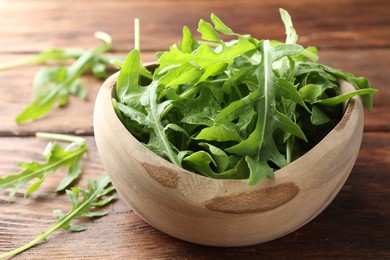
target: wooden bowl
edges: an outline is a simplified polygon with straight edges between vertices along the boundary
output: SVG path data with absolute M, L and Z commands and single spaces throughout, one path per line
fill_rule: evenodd
M 112 103 L 112 93 L 118 74 L 115 74 L 105 81 L 98 94 L 94 112 L 94 129 L 98 151 L 104 166 L 111 179 L 114 186 L 125 202 L 140 216 L 151 225 L 163 232 L 179 239 L 199 244 L 217 246 L 241 246 L 257 244 L 281 237 L 303 226 L 324 210 L 337 194 L 347 179 L 354 164 L 361 144 L 363 129 L 363 108 L 359 98 L 353 98 L 348 102 L 344 116 L 337 126 L 318 144 L 303 156 L 285 167 L 275 172 L 275 180 L 267 179 L 254 186 L 249 186 L 246 180 L 221 180 L 208 178 L 185 170 L 174 165 L 153 153 L 131 135 L 115 114 Z M 341 81 L 342 89 L 354 88 L 346 82 Z

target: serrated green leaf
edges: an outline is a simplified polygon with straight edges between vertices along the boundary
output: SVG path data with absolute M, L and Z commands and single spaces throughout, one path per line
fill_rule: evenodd
M 187 26 L 184 26 L 183 29 L 183 38 L 182 40 L 179 44 L 179 49 L 184 53 L 191 53 L 198 48 L 199 44 L 193 37 L 193 36 L 190 30 Z
M 311 121 L 313 125 L 322 125 L 326 123 L 330 122 L 331 119 L 317 106 L 313 106 L 312 110 L 312 114 L 310 118 Z
M 323 90 L 322 86 L 314 84 L 309 84 L 300 88 L 298 91 L 302 98 L 306 101 L 310 103 L 313 103 L 318 100 L 319 97 L 323 94 Z
M 39 180 L 37 181 L 31 185 L 30 186 L 26 191 L 24 196 L 25 198 L 29 195 L 38 190 L 41 185 L 45 179 L 46 177 L 49 173 L 47 173 L 43 175 L 41 179 L 37 179 Z
M 254 185 L 258 183 L 262 180 L 267 177 L 273 177 L 273 170 L 266 162 L 261 160 L 262 161 L 252 159 L 250 156 L 246 156 L 245 159 L 248 164 L 249 169 L 250 171 L 250 175 L 248 179 L 248 184 L 250 185 Z
M 76 207 L 78 202 L 78 198 L 80 189 L 77 187 L 75 187 L 70 190 L 66 190 L 66 194 L 72 206 L 72 207 Z
M 69 93 L 70 93 L 75 96 L 79 98 L 84 100 L 87 98 L 88 94 L 87 90 L 86 89 L 81 83 L 79 80 L 75 80 L 77 81 L 73 82 L 69 89 Z M 70 96 L 65 93 L 65 95 L 67 98 Z
M 222 108 L 215 99 L 210 89 L 206 88 L 200 89 L 199 95 L 195 98 L 187 97 L 189 98 L 180 98 L 174 101 L 173 104 L 174 107 L 180 110 L 182 117 L 181 122 L 184 122 L 188 124 L 192 124 L 212 126 L 214 120 Z
M 43 115 L 47 114 L 54 106 L 59 96 L 58 94 L 60 93 L 59 88 L 52 88 L 54 89 L 49 89 L 41 90 L 39 94 L 34 101 L 23 110 L 16 118 L 16 122 L 20 124 L 26 122 L 30 120 L 35 120 Z
M 182 66 L 169 70 L 169 71 L 165 76 L 160 79 L 160 83 L 165 85 L 165 87 L 177 86 L 183 84 L 187 84 L 195 81 L 203 74 L 203 70 L 189 63 L 187 63 Z
M 111 196 L 110 196 L 103 200 L 98 201 L 100 202 L 93 203 L 93 206 L 100 207 L 102 207 L 108 204 L 117 199 L 117 195 L 115 194 Z M 109 193 L 113 191 L 114 189 L 113 190 L 108 192 Z M 104 194 L 103 196 L 107 195 L 108 194 Z
M 60 107 L 66 105 L 70 94 L 84 99 L 86 96 L 85 90 L 80 84 L 79 77 L 89 69 L 95 67 L 99 66 L 108 64 L 108 61 L 100 56 L 101 53 L 106 51 L 111 48 L 111 36 L 100 32 L 96 36 L 105 41 L 102 45 L 95 48 L 84 51 L 56 50 L 41 53 L 36 56 L 32 56 L 30 60 L 26 61 L 22 61 L 22 66 L 24 62 L 31 63 L 39 63 L 51 60 L 64 60 L 76 58 L 74 63 L 67 67 L 63 66 L 54 68 L 44 69 L 39 72 L 35 78 L 33 86 L 34 90 L 33 101 L 27 106 L 23 110 L 15 119 L 19 125 L 26 122 L 35 120 L 46 115 L 56 104 Z
M 86 217 L 90 217 L 92 218 L 101 217 L 107 215 L 107 212 L 86 212 L 88 213 L 84 213 L 80 216 Z M 95 206 L 100 205 L 96 203 L 96 204 L 93 205 Z
M 329 106 L 334 106 L 340 104 L 349 99 L 355 96 L 366 95 L 371 95 L 377 92 L 378 91 L 374 89 L 370 89 L 366 88 L 368 89 L 360 89 L 346 93 L 330 98 L 326 99 L 318 100 L 315 102 L 313 103 Z
M 246 165 L 243 160 L 238 161 L 238 163 L 231 169 L 227 171 L 219 173 L 215 173 L 212 168 L 211 164 L 214 165 L 216 163 L 210 154 L 204 151 L 200 151 L 193 153 L 183 159 L 183 162 L 189 164 L 193 171 L 212 178 L 221 179 L 240 179 L 247 178 L 247 174 L 248 170 L 247 171 Z
M 199 21 L 198 28 L 198 32 L 201 33 L 203 39 L 207 41 L 211 41 L 220 42 L 222 41 L 220 37 L 211 24 L 202 19 Z
M 17 174 L 11 174 L 3 178 L 0 178 L 0 190 L 8 189 L 9 188 L 14 189 L 9 193 L 9 198 L 12 202 L 15 192 L 27 184 L 31 181 L 36 180 L 32 185 L 31 184 L 25 193 L 26 197 L 37 190 L 48 175 L 53 173 L 58 169 L 62 167 L 71 167 L 75 172 L 68 172 L 68 176 L 64 178 L 60 185 L 59 190 L 62 190 L 79 175 L 79 164 L 82 157 L 88 148 L 86 141 L 78 137 L 62 135 L 53 135 L 54 137 L 65 138 L 69 140 L 74 140 L 67 146 L 74 148 L 70 150 L 60 148 L 62 147 L 57 143 L 49 142 L 44 151 L 43 155 L 46 161 L 41 163 L 37 162 L 25 163 L 19 163 L 19 166 L 23 168 L 23 170 Z
M 116 97 L 119 101 L 123 101 L 130 93 L 139 93 L 141 87 L 139 84 L 140 69 L 141 67 L 140 54 L 139 50 L 135 49 L 129 53 L 121 69 L 121 72 L 118 77 L 115 90 L 116 92 Z
M 276 94 L 283 97 L 291 100 L 305 108 L 308 111 L 310 111 L 296 87 L 290 82 L 285 79 L 281 78 L 276 78 L 275 80 L 276 90 Z
M 215 122 L 218 123 L 225 123 L 230 122 L 242 116 L 247 109 L 248 106 L 253 106 L 254 103 L 259 101 L 261 97 L 261 91 L 262 90 L 258 89 L 254 91 L 253 91 L 243 98 L 239 100 L 232 102 L 222 110 L 220 112 L 216 118 L 215 117 Z
M 83 226 L 70 225 L 65 229 L 68 230 L 75 232 L 81 232 L 87 230 L 87 228 Z
M 101 62 L 96 62 L 92 67 L 91 69 L 93 74 L 96 78 L 103 79 L 106 77 L 106 64 Z
M 354 86 L 354 87 L 359 90 L 368 89 L 370 90 L 366 92 L 363 91 L 357 94 L 361 96 L 363 103 L 367 108 L 370 112 L 372 110 L 373 102 L 373 94 L 377 92 L 377 90 L 373 89 L 371 86 L 370 82 L 364 77 L 358 77 L 358 78 L 351 74 L 343 71 L 332 68 L 328 66 L 322 65 L 326 71 L 327 71 L 338 77 L 346 80 Z
M 241 141 L 241 138 L 236 130 L 226 128 L 224 125 L 219 124 L 215 124 L 215 125 L 208 127 L 202 129 L 199 133 L 194 139 L 199 140 L 215 141 L 220 142 L 234 141 L 238 142 Z
M 219 17 L 217 17 L 213 12 L 211 15 L 211 19 L 215 27 L 215 29 L 227 35 L 232 35 L 236 34 L 232 31 L 232 29 L 227 26 L 227 25 L 223 23 Z
M 222 173 L 222 172 L 226 171 L 230 164 L 231 163 L 230 160 L 229 156 L 221 149 L 215 146 L 208 143 L 201 143 L 198 145 L 200 145 L 208 150 L 208 151 L 212 156 L 214 162 L 218 173 Z
M 286 34 L 286 44 L 295 44 L 298 39 L 298 35 L 297 35 L 292 23 L 291 18 L 288 12 L 285 10 L 281 8 L 279 9 L 281 18 L 285 26 Z
M 62 219 L 65 215 L 65 214 L 62 210 L 56 209 L 57 210 L 53 210 L 53 214 L 57 217 L 57 220 Z
M 273 117 L 279 128 L 302 139 L 307 142 L 307 139 L 305 135 L 299 126 L 295 123 L 289 118 L 285 115 L 281 113 L 276 109 L 274 109 Z

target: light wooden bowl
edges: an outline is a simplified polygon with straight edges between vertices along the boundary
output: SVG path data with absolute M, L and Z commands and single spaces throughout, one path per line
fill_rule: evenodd
M 98 151 L 104 166 L 111 179 L 114 186 L 125 202 L 140 216 L 151 225 L 163 232 L 177 238 L 199 244 L 217 246 L 241 246 L 257 244 L 281 237 L 303 226 L 324 210 L 337 194 L 347 179 L 354 164 L 361 144 L 363 129 L 363 108 L 359 98 L 353 98 L 348 102 L 345 114 L 337 126 L 318 144 L 302 157 L 276 172 L 274 180 L 268 179 L 254 186 L 249 186 L 246 180 L 222 180 L 212 179 L 181 169 L 151 152 L 128 132 L 116 115 L 112 103 L 112 92 L 118 73 L 106 80 L 98 93 L 94 113 L 94 129 Z M 343 81 L 341 84 L 343 89 L 352 89 L 351 85 Z

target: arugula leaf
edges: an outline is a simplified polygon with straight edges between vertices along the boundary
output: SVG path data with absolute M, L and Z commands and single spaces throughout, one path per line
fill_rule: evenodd
M 12 202 L 16 192 L 23 186 L 27 185 L 29 182 L 34 181 L 25 192 L 25 198 L 37 190 L 48 175 L 53 173 L 58 169 L 65 166 L 68 170 L 67 174 L 58 186 L 56 190 L 61 191 L 68 187 L 81 173 L 81 162 L 84 154 L 88 148 L 86 140 L 84 138 L 67 135 L 43 133 L 38 133 L 35 135 L 39 138 L 48 138 L 71 143 L 63 150 L 57 142 L 50 142 L 44 150 L 43 157 L 47 160 L 44 162 L 19 163 L 19 166 L 23 168 L 23 170 L 16 174 L 11 174 L 3 178 L 0 178 L 0 190 L 11 188 L 13 189 L 9 194 L 9 200 Z
M 281 18 L 285 26 L 286 32 L 286 36 L 287 36 L 286 40 L 286 44 L 292 44 L 296 43 L 298 39 L 298 35 L 297 35 L 292 22 L 291 18 L 288 12 L 285 10 L 281 8 L 279 9 L 281 17 Z
M 34 83 L 34 99 L 31 104 L 26 107 L 16 118 L 16 122 L 20 124 L 31 120 L 35 120 L 47 114 L 57 103 L 61 106 L 66 105 L 69 95 L 72 94 L 81 98 L 86 98 L 86 91 L 82 85 L 79 77 L 90 68 L 100 77 L 104 75 L 104 66 L 109 62 L 100 56 L 104 52 L 108 51 L 111 47 L 112 41 L 110 36 L 102 32 L 98 32 L 94 35 L 105 43 L 93 49 L 81 52 L 77 52 L 76 56 L 72 51 L 72 55 L 66 56 L 70 51 L 64 50 L 62 51 L 44 52 L 36 56 L 30 60 L 44 62 L 51 59 L 56 58 L 60 60 L 77 57 L 77 59 L 70 67 L 60 67 L 41 70 L 36 76 Z
M 138 83 L 140 78 L 139 69 L 141 61 L 140 61 L 139 50 L 133 50 L 128 56 L 121 70 L 124 73 L 120 73 L 116 86 L 116 91 L 119 102 L 124 102 L 128 107 L 118 104 L 119 112 L 128 117 L 133 121 L 139 124 L 144 125 L 148 128 L 149 140 L 148 147 L 155 151 L 160 155 L 168 158 L 175 164 L 180 165 L 180 162 L 177 158 L 173 150 L 174 148 L 167 138 L 166 131 L 161 121 L 162 120 L 161 115 L 164 110 L 171 102 L 169 101 L 157 104 L 157 89 L 158 85 L 152 83 L 148 88 L 140 86 Z
M 71 204 L 71 210 L 65 213 L 60 210 L 54 210 L 53 212 L 57 218 L 56 222 L 51 227 L 44 231 L 28 243 L 18 248 L 8 252 L 0 254 L 0 258 L 10 257 L 20 253 L 46 240 L 47 237 L 58 229 L 63 229 L 73 231 L 82 231 L 87 229 L 81 226 L 76 226 L 72 224 L 73 220 L 79 217 L 100 217 L 107 214 L 107 212 L 92 211 L 96 208 L 102 207 L 113 201 L 117 197 L 114 195 L 109 195 L 115 190 L 110 184 L 109 178 L 105 175 L 103 175 L 96 181 L 88 181 L 88 189 L 84 189 L 79 187 L 74 187 L 66 191 L 67 196 Z
M 191 53 L 199 47 L 199 46 L 198 42 L 194 39 L 192 34 L 190 30 L 187 26 L 184 26 L 183 29 L 183 40 L 178 44 L 180 51 L 182 51 L 184 53 Z

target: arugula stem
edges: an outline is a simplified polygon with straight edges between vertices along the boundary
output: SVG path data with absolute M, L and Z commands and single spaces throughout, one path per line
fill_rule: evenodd
M 304 49 L 301 54 L 306 57 L 311 61 L 313 62 L 317 62 L 319 58 L 318 55 L 315 54 L 311 52 L 306 49 Z
M 62 134 L 58 134 L 42 132 L 37 132 L 36 135 L 37 138 L 44 139 L 51 139 L 59 141 L 71 142 L 75 142 L 79 144 L 87 142 L 86 141 L 84 138 L 76 136 Z
M 135 18 L 134 21 L 134 49 L 140 50 L 140 22 L 138 18 Z
M 296 138 L 292 135 L 287 139 L 286 144 L 286 156 L 287 164 L 291 163 L 292 161 L 292 157 L 293 147 L 295 139 Z
M 30 56 L 28 57 L 27 57 L 16 60 L 6 63 L 0 65 L 0 71 L 2 71 L 18 67 L 26 65 L 32 65 L 30 64 L 40 63 L 36 56 Z
M 84 50 L 78 49 L 68 49 L 48 49 L 39 53 L 25 57 L 2 64 L 0 64 L 0 71 L 4 71 L 6 70 L 24 66 L 38 64 L 44 64 L 50 62 L 61 62 L 69 60 L 76 59 L 81 56 Z
M 0 259 L 3 258 L 10 257 L 18 254 L 36 245 L 42 241 L 48 236 L 59 228 L 58 224 L 56 224 L 40 234 L 40 235 L 35 238 L 26 244 L 20 247 L 5 253 L 1 254 L 0 255 Z

